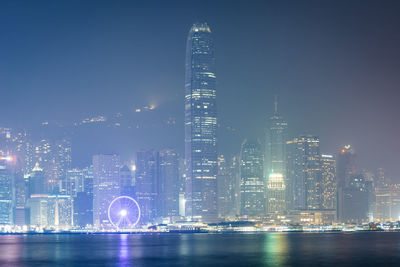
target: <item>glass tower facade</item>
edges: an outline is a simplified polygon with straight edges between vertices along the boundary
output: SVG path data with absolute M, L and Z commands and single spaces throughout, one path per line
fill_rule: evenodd
M 93 158 L 93 218 L 94 226 L 99 229 L 104 228 L 106 229 L 112 226 L 108 219 L 108 208 L 110 204 L 115 198 L 120 196 L 120 188 L 119 181 L 120 171 L 121 165 L 119 156 L 115 155 L 94 155 Z
M 217 135 L 216 84 L 214 46 L 210 27 L 205 23 L 195 23 L 190 29 L 187 41 L 186 60 L 185 93 L 185 152 L 186 174 L 186 215 L 193 220 L 200 220 L 206 222 L 211 222 L 217 220 L 217 179 Z
M 269 127 L 267 135 L 267 149 L 266 153 L 267 171 L 267 211 L 269 214 L 282 215 L 286 212 L 286 190 L 287 186 L 286 165 L 286 139 L 287 123 L 279 113 L 278 110 L 278 104 L 277 97 L 275 97 L 274 108 L 274 113 L 269 120 Z
M 317 136 L 304 135 L 287 142 L 287 170 L 288 180 L 291 185 L 291 190 L 290 194 L 291 200 L 291 208 L 299 210 L 315 210 L 321 209 L 321 174 L 319 140 Z
M 264 163 L 261 145 L 257 142 L 249 142 L 245 140 L 241 147 L 240 164 L 240 187 L 241 209 L 241 215 L 245 217 L 261 217 L 265 215 L 265 185 L 263 177 L 263 169 Z

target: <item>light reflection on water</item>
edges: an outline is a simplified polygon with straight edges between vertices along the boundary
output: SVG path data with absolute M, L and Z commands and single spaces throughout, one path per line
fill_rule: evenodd
M 286 259 L 287 261 L 288 253 L 287 234 L 283 233 L 270 233 L 265 236 L 264 251 L 265 262 L 267 265 L 276 266 L 284 266 L 287 264 Z
M 123 234 L 119 235 L 119 237 L 120 240 L 118 249 L 119 251 L 118 256 L 119 254 L 119 259 L 118 266 L 125 266 L 129 265 L 130 257 L 130 247 L 128 241 L 128 234 Z
M 313 265 L 334 266 L 352 266 L 356 265 L 371 266 L 397 266 L 400 261 L 400 233 L 356 233 L 352 234 L 336 233 L 274 233 L 240 234 L 157 234 L 63 235 L 0 235 L 0 266 L 151 266 L 210 266 L 308 266 Z

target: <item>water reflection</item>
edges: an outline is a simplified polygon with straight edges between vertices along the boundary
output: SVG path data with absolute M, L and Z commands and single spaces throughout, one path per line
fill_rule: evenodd
M 128 241 L 129 235 L 127 234 L 120 234 L 119 237 L 118 256 L 119 261 L 118 262 L 118 266 L 129 266 L 130 262 L 130 252 L 129 239 Z
M 264 253 L 265 263 L 269 266 L 283 266 L 288 264 L 288 238 L 286 233 L 267 233 L 264 243 Z
M 1 264 L 5 264 L 9 266 L 15 266 L 15 263 L 19 260 L 21 253 L 22 247 L 22 243 L 19 236 L 3 236 L 2 238 L 1 236 L 0 249 L 0 262 Z

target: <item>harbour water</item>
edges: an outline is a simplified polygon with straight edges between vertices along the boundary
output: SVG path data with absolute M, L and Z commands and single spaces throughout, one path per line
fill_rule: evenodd
M 7 266 L 400 266 L 400 232 L 364 232 L 342 233 L 240 233 L 208 234 L 204 233 L 192 234 L 80 234 L 58 234 L 4 235 L 0 236 L 0 266 Z

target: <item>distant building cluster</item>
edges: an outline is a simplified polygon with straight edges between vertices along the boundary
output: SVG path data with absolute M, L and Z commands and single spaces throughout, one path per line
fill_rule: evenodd
M 265 138 L 258 140 L 244 140 L 236 156 L 228 157 L 218 152 L 217 139 L 216 76 L 213 37 L 210 28 L 206 23 L 196 23 L 191 28 L 187 39 L 184 114 L 185 149 L 182 156 L 175 149 L 147 150 L 136 151 L 134 161 L 126 160 L 115 154 L 93 154 L 91 166 L 76 169 L 72 165 L 71 143 L 69 137 L 34 140 L 25 132 L 7 128 L 0 128 L 0 225 L 11 225 L 41 229 L 113 229 L 123 221 L 137 227 L 186 221 L 208 223 L 242 221 L 252 221 L 270 225 L 330 225 L 336 223 L 357 224 L 398 220 L 400 213 L 400 184 L 392 183 L 383 168 L 372 172 L 359 169 L 356 162 L 356 153 L 351 145 L 346 145 L 336 153 L 327 154 L 320 152 L 320 137 L 312 135 L 287 136 L 288 125 L 277 109 L 279 100 L 275 99 L 273 112 L 269 119 Z M 105 121 L 105 116 L 84 119 L 82 123 L 100 122 Z M 134 211 L 138 221 L 128 215 Z M 145 107 L 151 110 L 155 106 Z

